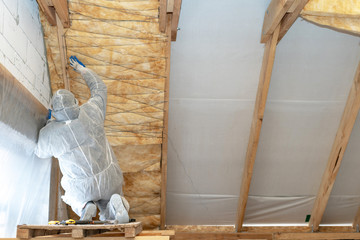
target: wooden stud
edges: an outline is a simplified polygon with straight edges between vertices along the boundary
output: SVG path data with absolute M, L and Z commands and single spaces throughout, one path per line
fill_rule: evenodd
M 159 25 L 160 31 L 164 33 L 166 29 L 167 11 L 167 0 L 160 0 L 159 15 Z
M 295 0 L 272 0 L 269 5 L 265 13 L 262 30 L 261 41 L 261 43 L 265 43 L 268 42 L 274 31 L 279 24 L 286 13 L 292 5 L 294 1 Z
M 70 27 L 69 14 L 68 5 L 67 0 L 53 0 L 52 2 L 57 13 L 61 21 L 64 28 L 68 28 Z
M 65 36 L 64 29 L 62 25 L 61 21 L 58 15 L 56 13 L 57 29 L 59 46 L 62 69 L 62 77 L 64 82 L 65 88 L 65 89 L 70 90 L 70 82 L 67 76 L 67 67 L 66 69 L 67 62 L 66 45 L 65 40 Z
M 313 239 L 315 240 L 326 239 L 360 239 L 360 233 L 276 233 L 273 235 L 273 239 L 276 240 L 284 239 L 293 240 Z
M 282 21 L 281 22 L 281 26 L 278 41 L 279 43 L 281 39 L 282 39 L 293 24 L 294 23 L 309 0 L 299 0 L 301 1 L 296 1 L 295 4 L 297 3 L 298 4 L 295 8 L 295 5 L 294 8 L 293 12 L 285 14 L 285 15 Z
M 257 94 L 253 116 L 249 139 L 246 155 L 241 184 L 238 207 L 236 226 L 237 232 L 241 231 L 242 226 L 244 218 L 245 212 L 248 196 L 256 154 L 262 125 L 266 101 L 273 67 L 274 62 L 277 43 L 280 28 L 280 24 L 275 30 L 272 36 L 266 44 L 265 47 L 262 65 L 258 87 Z
M 312 210 L 309 226 L 313 227 L 314 231 L 317 231 L 322 218 L 326 207 L 341 164 L 348 142 L 360 108 L 360 61 L 355 74 L 353 83 L 349 93 L 348 97 L 342 117 L 332 148 L 325 171 L 323 175 L 319 190 Z
M 171 28 L 171 39 L 172 41 L 176 41 L 178 28 L 179 19 L 180 15 L 182 0 L 175 0 L 174 5 L 172 21 Z
M 56 26 L 56 22 L 55 9 L 53 6 L 49 6 L 46 0 L 37 0 L 38 4 L 43 12 L 44 12 L 46 19 L 47 19 L 51 26 Z
M 164 104 L 163 127 L 162 141 L 161 164 L 161 188 L 160 211 L 160 229 L 165 229 L 166 221 L 166 199 L 167 177 L 167 165 L 168 143 L 168 128 L 169 106 L 169 95 L 170 73 L 170 67 L 171 45 L 171 28 L 170 28 L 172 20 L 171 18 L 171 14 L 168 14 L 167 19 L 167 38 L 166 61 L 166 77 L 164 91 Z

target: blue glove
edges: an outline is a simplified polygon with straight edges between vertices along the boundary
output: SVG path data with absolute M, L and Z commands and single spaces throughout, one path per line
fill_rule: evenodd
M 78 60 L 76 56 L 72 56 L 69 58 L 70 62 L 70 66 L 74 68 L 73 69 L 76 71 L 78 71 L 82 68 L 86 66 L 82 63 L 82 62 Z

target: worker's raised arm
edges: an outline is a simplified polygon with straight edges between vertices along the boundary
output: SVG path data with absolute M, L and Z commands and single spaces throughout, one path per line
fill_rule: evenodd
M 98 105 L 98 106 L 101 110 L 103 114 L 104 120 L 105 118 L 106 109 L 107 97 L 107 88 L 106 86 L 99 76 L 91 70 L 85 67 L 85 65 L 81 62 L 74 56 L 70 56 L 70 66 L 74 68 L 74 70 L 80 73 L 88 86 L 90 89 L 91 95 L 91 99 L 88 101 L 90 101 Z

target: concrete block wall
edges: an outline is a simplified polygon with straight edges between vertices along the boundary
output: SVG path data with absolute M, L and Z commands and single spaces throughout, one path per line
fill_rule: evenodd
M 20 82 L 47 108 L 50 106 L 51 92 L 49 75 L 47 65 L 45 43 L 44 45 L 43 33 L 40 21 L 38 6 L 36 0 L 0 0 L 0 63 L 5 66 L 12 75 Z

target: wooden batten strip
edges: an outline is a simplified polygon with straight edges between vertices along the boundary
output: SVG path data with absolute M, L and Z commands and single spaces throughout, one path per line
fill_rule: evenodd
M 160 31 L 164 33 L 166 29 L 167 19 L 167 0 L 160 0 L 159 13 L 159 27 Z
M 275 30 L 272 36 L 266 44 L 263 59 L 256 99 L 249 139 L 243 172 L 241 185 L 239 199 L 237 217 L 236 228 L 238 232 L 241 231 L 242 226 L 244 218 L 245 212 L 248 196 L 256 154 L 262 125 L 267 96 L 270 83 L 271 77 L 275 56 L 277 43 L 280 27 L 280 24 Z
M 300 0 L 293 3 L 298 5 L 294 6 L 291 7 L 293 12 L 285 14 L 281 22 L 281 27 L 279 35 L 278 42 L 282 39 L 293 24 L 296 20 L 300 14 L 302 10 L 308 2 L 310 0 Z
M 360 62 L 359 62 L 351 89 L 349 93 L 348 97 L 342 117 L 332 148 L 325 171 L 323 175 L 319 190 L 314 204 L 309 225 L 311 227 L 316 231 L 318 230 L 319 226 L 327 205 L 338 172 L 354 125 L 360 108 Z
M 261 43 L 265 43 L 268 42 L 274 31 L 279 24 L 286 13 L 290 8 L 295 0 L 272 0 L 269 5 L 265 13 L 262 31 L 261 39 Z
M 58 15 L 56 14 L 57 29 L 59 46 L 60 56 L 61 60 L 62 74 L 63 82 L 64 80 L 65 89 L 70 90 L 70 82 L 67 76 L 67 67 L 66 69 L 67 61 L 66 46 L 65 39 L 65 35 L 63 26 L 61 21 Z
M 175 0 L 174 5 L 172 21 L 171 28 L 171 39 L 172 41 L 176 41 L 177 36 L 178 26 L 180 15 L 182 0 Z
M 166 199 L 167 177 L 167 165 L 168 143 L 168 128 L 169 106 L 169 91 L 170 69 L 171 43 L 171 29 L 172 15 L 167 13 L 167 38 L 166 61 L 166 76 L 164 92 L 164 104 L 163 127 L 162 142 L 161 165 L 161 189 L 160 212 L 160 229 L 165 229 L 166 221 Z

